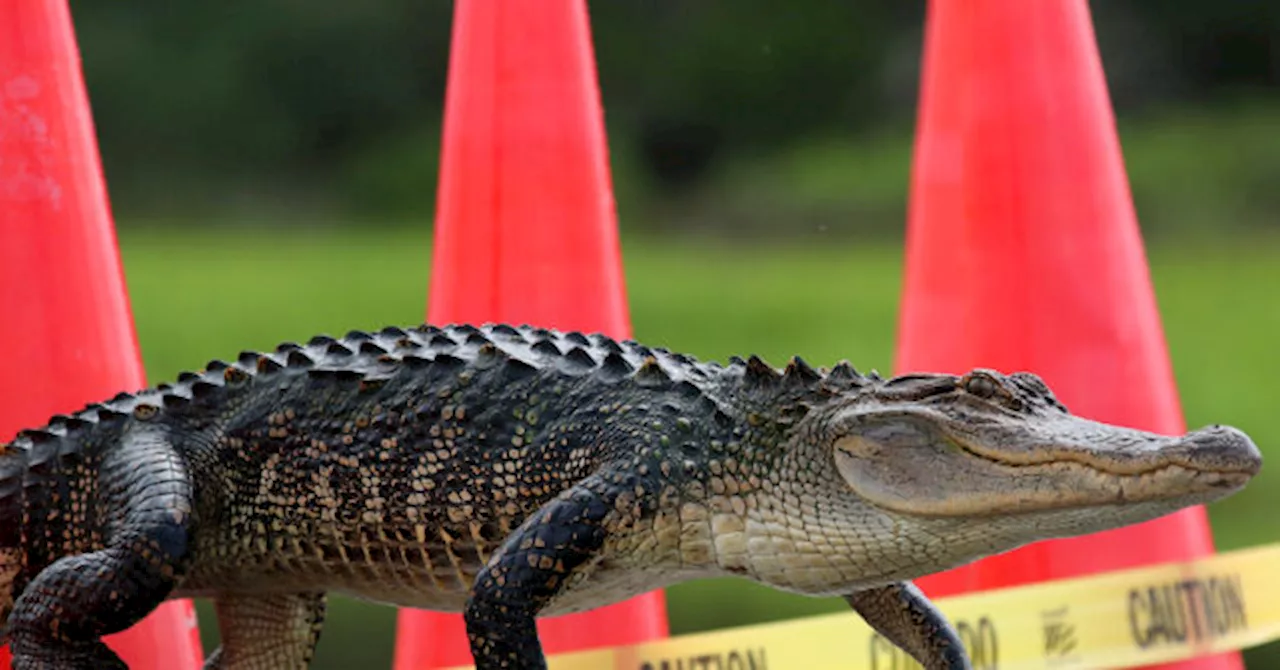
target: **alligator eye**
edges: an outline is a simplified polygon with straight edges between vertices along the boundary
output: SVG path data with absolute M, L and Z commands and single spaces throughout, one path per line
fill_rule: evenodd
M 996 381 L 985 375 L 975 374 L 971 374 L 965 376 L 961 383 L 963 389 L 968 393 L 977 397 L 985 399 L 991 399 L 1003 394 L 1000 387 Z

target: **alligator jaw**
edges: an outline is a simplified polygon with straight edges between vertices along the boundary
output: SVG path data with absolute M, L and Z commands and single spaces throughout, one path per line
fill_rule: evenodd
M 1017 421 L 957 422 L 934 410 L 900 410 L 863 417 L 857 429 L 836 442 L 835 461 L 849 486 L 869 503 L 897 514 L 921 517 L 993 517 L 1132 505 L 1133 522 L 1192 505 L 1210 502 L 1238 491 L 1261 469 L 1261 455 L 1252 441 L 1241 430 L 1217 425 L 1175 437 L 1108 425 L 1061 413 Z

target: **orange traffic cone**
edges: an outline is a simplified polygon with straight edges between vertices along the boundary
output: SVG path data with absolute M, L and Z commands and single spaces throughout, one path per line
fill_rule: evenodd
M 907 240 L 905 283 L 896 366 L 897 371 L 961 371 L 977 366 L 1038 372 L 1075 413 L 1099 420 L 1166 433 L 1182 432 L 1184 426 L 1125 173 L 1086 0 L 931 0 L 929 7 Z M 924 590 L 934 596 L 1072 576 L 1157 562 L 1196 558 L 1214 552 L 1204 508 L 1194 508 L 1144 524 L 1082 538 L 1045 542 L 919 581 Z M 1228 670 L 1241 668 L 1239 654 L 1231 653 L 1164 667 Z M 1134 644 L 1148 646 L 1147 623 L 1138 615 L 1133 628 Z
M 469 2 L 456 4 L 448 85 L 428 319 L 432 323 L 503 321 L 629 337 L 629 327 L 603 125 L 586 6 L 582 0 L 556 0 L 552 2 Z M 548 653 L 641 642 L 667 635 L 664 597 L 659 591 L 590 612 L 539 621 L 540 636 Z M 406 610 L 400 612 L 395 667 L 402 670 L 471 664 L 471 657 L 461 616 Z
M 7 325 L 0 333 L 0 441 L 8 441 L 19 429 L 44 425 L 53 414 L 73 411 L 123 390 L 136 390 L 145 384 L 133 328 L 70 17 L 65 0 L 28 0 L 0 3 L 0 308 Z M 203 660 L 190 601 L 167 602 L 136 626 L 106 641 L 134 669 L 197 668 Z M 6 647 L 2 666 L 9 667 Z

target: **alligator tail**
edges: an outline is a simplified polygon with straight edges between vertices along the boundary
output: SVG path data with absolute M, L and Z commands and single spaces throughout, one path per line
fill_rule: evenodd
M 7 621 L 16 600 L 16 582 L 25 568 L 25 552 L 22 546 L 23 502 L 23 482 L 30 450 L 30 441 L 23 436 L 8 444 L 0 444 L 0 644 L 7 642 Z

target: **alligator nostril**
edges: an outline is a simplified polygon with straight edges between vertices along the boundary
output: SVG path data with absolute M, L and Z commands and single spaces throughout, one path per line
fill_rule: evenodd
M 1178 455 L 1185 465 L 1198 469 L 1244 472 L 1254 474 L 1260 470 L 1262 462 L 1261 453 L 1252 440 L 1243 432 L 1233 427 L 1215 424 L 1189 433 L 1183 440 L 1183 448 Z

